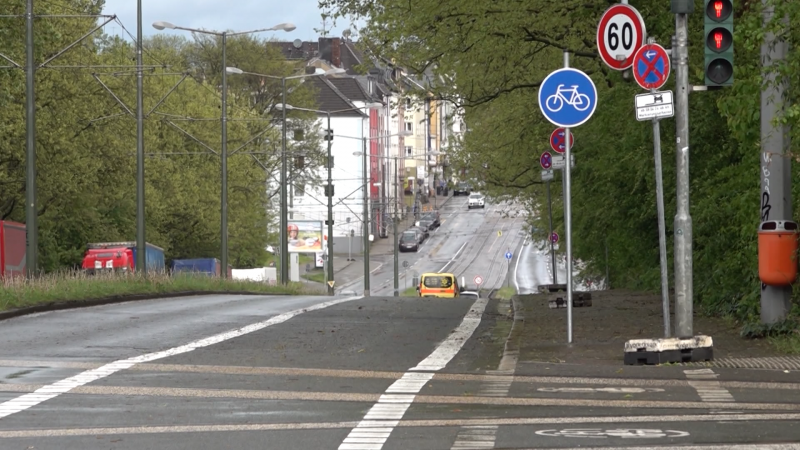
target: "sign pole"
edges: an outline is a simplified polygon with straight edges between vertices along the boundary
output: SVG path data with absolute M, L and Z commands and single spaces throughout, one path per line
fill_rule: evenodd
M 557 284 L 557 269 L 555 255 L 555 244 L 551 238 L 553 233 L 552 212 L 552 205 L 550 185 L 550 181 L 547 181 L 547 198 L 548 202 L 549 222 L 549 232 L 548 241 L 550 242 L 550 246 L 551 260 L 553 272 L 553 284 Z
M 572 305 L 573 300 L 572 277 L 572 252 L 571 223 L 571 179 L 570 175 L 571 169 L 571 154 L 570 127 L 565 127 L 565 155 L 566 163 L 564 169 L 564 182 L 565 186 L 564 199 L 565 226 L 566 240 L 566 269 L 567 297 L 568 343 L 573 343 L 573 338 Z M 565 68 L 569 68 L 569 52 L 565 51 L 563 54 Z
M 662 169 L 660 137 L 660 120 L 656 118 L 652 120 L 653 124 L 654 153 L 656 184 L 657 209 L 658 215 L 659 239 L 660 264 L 661 274 L 661 283 L 663 310 L 664 334 L 667 338 L 671 336 L 670 323 L 669 287 L 668 274 L 666 240 L 665 217 L 663 194 L 663 186 Z M 654 88 L 651 92 L 655 92 Z

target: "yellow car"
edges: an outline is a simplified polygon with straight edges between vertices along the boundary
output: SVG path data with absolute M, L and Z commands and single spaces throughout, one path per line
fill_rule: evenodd
M 423 273 L 420 278 L 419 285 L 416 287 L 420 297 L 428 297 L 451 298 L 459 297 L 460 291 L 456 276 L 451 273 Z

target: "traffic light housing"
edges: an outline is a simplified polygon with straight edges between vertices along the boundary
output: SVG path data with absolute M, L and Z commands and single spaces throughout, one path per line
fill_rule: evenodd
M 705 80 L 706 86 L 729 86 L 733 84 L 734 58 L 733 31 L 733 0 L 704 0 L 704 8 Z

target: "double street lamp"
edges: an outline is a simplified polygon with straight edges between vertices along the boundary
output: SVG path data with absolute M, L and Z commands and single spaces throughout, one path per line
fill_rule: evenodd
M 282 144 L 280 178 L 280 216 L 279 220 L 280 246 L 279 252 L 280 262 L 280 279 L 282 284 L 288 284 L 289 278 L 288 235 L 287 176 L 288 169 L 287 165 L 286 134 L 286 109 L 294 109 L 286 103 L 286 80 L 307 78 L 309 77 L 334 75 L 346 73 L 346 69 L 338 68 L 333 68 L 323 72 L 283 77 L 249 72 L 233 67 L 228 67 L 227 72 L 233 74 L 243 74 L 281 80 L 282 94 L 282 103 L 275 106 L 282 111 Z M 330 161 L 330 140 L 328 157 Z M 332 287 L 329 287 L 329 292 L 332 296 Z M 329 233 L 329 241 L 333 238 Z M 330 130 L 330 116 L 328 126 Z M 331 258 L 332 252 L 328 252 Z M 331 261 L 328 267 L 332 267 Z M 305 110 L 314 112 L 316 110 Z M 331 249 L 332 244 L 328 244 Z M 294 108 L 302 110 L 302 108 Z
M 222 268 L 221 273 L 222 278 L 227 278 L 228 256 L 227 184 L 227 73 L 234 73 L 227 66 L 226 49 L 227 37 L 243 35 L 269 31 L 292 31 L 296 28 L 294 24 L 288 23 L 281 23 L 272 27 L 238 32 L 221 32 L 183 27 L 162 21 L 156 21 L 151 25 L 158 30 L 170 29 L 177 30 L 182 30 L 221 37 L 222 57 L 222 81 L 221 120 L 222 124 L 221 151 L 221 259 Z M 139 249 L 139 254 L 144 255 L 143 249 Z
M 328 238 L 327 243 L 328 263 L 327 267 L 328 273 L 328 295 L 334 295 L 333 237 L 333 206 L 332 159 L 332 146 L 333 136 L 331 126 L 331 114 L 383 107 L 383 103 L 369 103 L 364 106 L 332 111 L 327 111 L 296 107 L 283 103 L 275 106 L 284 111 L 284 116 L 286 110 L 296 110 L 327 114 L 327 127 L 325 133 L 325 139 L 327 143 L 327 172 L 328 178 L 325 193 L 327 200 L 327 216 Z M 367 189 L 365 185 L 364 190 L 364 224 L 363 228 L 364 244 L 365 296 L 369 296 L 369 233 L 367 227 L 369 226 L 368 215 Z M 363 167 L 365 181 L 367 168 L 365 157 Z M 366 150 L 366 140 L 364 140 L 364 150 Z M 281 245 L 289 245 L 282 240 Z

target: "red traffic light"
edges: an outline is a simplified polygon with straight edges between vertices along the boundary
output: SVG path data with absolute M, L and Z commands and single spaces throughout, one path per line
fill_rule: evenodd
M 733 42 L 733 37 L 729 30 L 722 28 L 717 28 L 708 33 L 706 45 L 710 49 L 718 53 L 724 52 L 730 48 Z
M 727 19 L 731 14 L 733 9 L 731 0 L 715 0 L 708 3 L 706 7 L 706 15 L 711 19 L 718 22 L 721 22 Z

